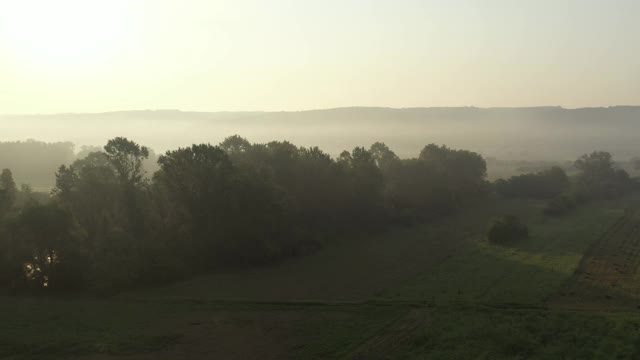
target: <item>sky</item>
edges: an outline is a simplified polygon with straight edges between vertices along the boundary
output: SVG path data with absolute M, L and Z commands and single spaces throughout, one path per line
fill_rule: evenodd
M 640 104 L 640 2 L 633 0 L 367 0 L 227 0 L 0 0 L 0 114 L 116 111 L 138 109 L 177 109 L 197 111 L 299 110 L 354 106 L 412 107 L 449 106 L 509 107 L 555 105 L 567 108 Z

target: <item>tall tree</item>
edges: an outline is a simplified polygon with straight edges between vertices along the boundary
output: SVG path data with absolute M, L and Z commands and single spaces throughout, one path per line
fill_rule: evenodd
M 15 203 L 17 194 L 17 190 L 15 182 L 13 178 L 12 172 L 8 169 L 3 169 L 0 175 L 0 219 L 4 216 L 11 210 Z
M 231 157 L 237 156 L 241 154 L 245 153 L 251 149 L 251 143 L 246 139 L 237 135 L 233 135 L 224 139 L 219 145 L 221 149 L 227 153 Z
M 587 181 L 596 181 L 600 179 L 603 179 L 612 175 L 614 171 L 612 156 L 609 152 L 601 151 L 595 151 L 591 153 L 583 155 L 574 162 L 574 166 L 581 172 L 581 177 Z
M 126 138 L 118 137 L 108 141 L 104 148 L 107 157 L 115 169 L 118 176 L 123 187 L 122 191 L 129 221 L 127 225 L 131 230 L 135 237 L 140 238 L 143 236 L 144 228 L 144 214 L 140 202 L 141 193 L 139 188 L 143 183 L 145 174 L 144 167 L 144 162 L 149 156 L 149 152 L 148 148 Z
M 372 144 L 369 150 L 373 157 L 376 164 L 381 170 L 384 174 L 388 174 L 393 171 L 396 170 L 400 163 L 400 159 L 385 143 L 377 142 Z
M 352 150 L 351 154 L 342 153 L 340 163 L 346 167 L 352 186 L 352 218 L 359 222 L 367 222 L 381 215 L 383 206 L 384 178 L 371 153 L 363 147 L 357 147 Z
M 610 153 L 603 151 L 596 151 L 589 154 L 585 154 L 575 161 L 574 165 L 580 172 L 578 179 L 578 183 L 582 194 L 588 197 L 611 197 L 620 195 L 630 190 L 635 185 L 625 170 L 616 168 Z
M 183 251 L 187 251 L 186 255 L 195 259 L 198 267 L 209 267 L 215 254 L 216 243 L 228 236 L 226 219 L 225 215 L 231 204 L 231 194 L 234 169 L 227 155 L 221 148 L 206 144 L 202 144 L 167 152 L 159 158 L 160 170 L 155 174 L 154 182 L 163 189 L 174 208 L 172 226 L 180 227 L 190 223 L 190 228 L 182 231 L 191 233 L 189 238 L 183 240 L 192 242 L 184 246 Z
M 108 158 L 113 165 L 120 179 L 123 184 L 136 185 L 142 181 L 144 174 L 143 161 L 149 157 L 149 151 L 147 147 L 138 144 L 123 137 L 118 137 L 111 140 L 105 145 L 104 150 Z
M 70 214 L 54 204 L 46 205 L 33 205 L 23 209 L 19 216 L 10 225 L 14 245 L 23 249 L 20 260 L 24 266 L 26 280 L 33 282 L 36 288 L 63 289 L 78 288 L 82 286 L 82 279 L 85 274 L 86 268 L 82 253 L 84 249 L 76 235 L 75 225 Z
M 435 171 L 445 178 L 446 187 L 451 199 L 452 205 L 456 208 L 460 206 L 460 202 L 464 199 L 464 196 L 482 192 L 485 178 L 487 173 L 486 163 L 484 159 L 477 153 L 465 150 L 459 150 L 451 149 L 443 145 L 439 146 L 433 144 L 429 144 L 423 148 L 418 158 L 423 161 Z

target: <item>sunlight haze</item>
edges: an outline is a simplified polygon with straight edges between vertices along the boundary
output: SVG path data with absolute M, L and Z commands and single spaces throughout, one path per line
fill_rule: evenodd
M 640 359 L 640 0 L 0 0 L 0 359 L 79 360 L 221 359 L 286 360 L 590 359 Z
M 638 104 L 640 89 L 638 74 L 640 55 L 638 14 L 640 7 L 637 1 L 353 1 L 275 1 L 61 0 L 0 0 L 0 114 L 92 112 L 139 109 L 175 109 L 208 111 L 263 110 L 270 111 L 316 109 L 358 105 L 400 107 L 441 106 L 525 106 L 558 105 L 570 108 Z

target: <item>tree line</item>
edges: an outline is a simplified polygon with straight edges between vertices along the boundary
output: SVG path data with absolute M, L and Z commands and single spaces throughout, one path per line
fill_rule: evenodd
M 494 183 L 495 191 L 506 197 L 518 197 L 542 199 L 550 199 L 543 211 L 546 215 L 555 216 L 566 214 L 583 203 L 594 200 L 619 197 L 639 188 L 639 184 L 637 180 L 630 177 L 628 173 L 614 162 L 611 154 L 604 151 L 595 151 L 589 154 L 584 154 L 575 161 L 573 165 L 579 172 L 572 180 L 560 167 L 555 166 L 539 172 L 514 176 L 507 180 L 501 179 Z
M 150 150 L 126 138 L 113 138 L 99 151 L 93 151 L 69 165 L 61 165 L 55 174 L 56 186 L 46 201 L 17 189 L 10 170 L 4 170 L 0 179 L 0 287 L 16 292 L 115 291 L 143 285 L 154 285 L 226 267 L 256 266 L 316 251 L 330 239 L 354 233 L 378 231 L 393 224 L 408 223 L 452 213 L 473 199 L 487 194 L 486 165 L 480 154 L 431 144 L 426 146 L 415 159 L 401 159 L 383 143 L 375 143 L 369 148 L 358 147 L 342 153 L 335 159 L 316 147 L 299 147 L 285 141 L 254 144 L 238 136 L 231 136 L 218 145 L 201 144 L 166 152 L 157 159 L 158 171 L 145 175 L 143 163 L 149 159 Z
M 55 181 L 54 175 L 61 164 L 70 164 L 77 159 L 82 159 L 92 152 L 103 151 L 101 147 L 83 145 L 78 147 L 73 143 L 68 141 L 60 142 L 46 142 L 30 139 L 25 141 L 0 141 L 0 169 L 4 168 L 11 169 L 13 177 L 17 183 L 27 183 L 38 189 L 50 189 Z M 144 164 L 151 174 L 157 170 L 157 155 L 150 149 L 149 157 Z
M 425 221 L 453 213 L 492 192 L 505 197 L 529 197 L 549 200 L 544 213 L 559 216 L 586 200 L 622 195 L 636 188 L 636 182 L 623 170 L 617 169 L 608 152 L 596 152 L 583 156 L 574 163 L 580 174 L 570 179 L 559 167 L 491 183 L 486 182 L 486 162 L 478 153 L 431 144 L 425 146 L 416 158 L 400 159 L 386 144 L 378 142 L 368 148 L 357 147 L 334 158 L 316 147 L 299 147 L 285 141 L 256 144 L 238 136 L 230 136 L 218 145 L 201 144 L 169 151 L 157 158 L 157 172 L 146 174 L 144 165 L 152 155 L 149 149 L 126 138 L 113 138 L 101 149 L 92 149 L 69 165 L 61 165 L 55 173 L 55 187 L 48 198 L 39 197 L 28 188 L 18 189 L 9 168 L 0 173 L 0 288 L 13 292 L 61 292 L 84 291 L 107 293 L 140 286 L 152 286 L 223 268 L 258 266 L 310 253 L 324 246 L 331 239 L 382 230 L 391 226 Z M 515 220 L 507 217 L 496 231 L 499 238 L 508 237 L 512 228 L 523 234 Z

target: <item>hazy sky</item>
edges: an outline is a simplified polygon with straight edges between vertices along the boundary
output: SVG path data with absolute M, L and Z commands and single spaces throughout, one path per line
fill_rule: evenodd
M 177 108 L 187 110 L 294 110 L 358 105 L 403 107 L 426 106 L 513 106 L 558 105 L 572 107 L 640 104 L 640 0 L 530 0 L 469 0 L 465 1 L 393 0 L 325 0 L 321 1 L 283 0 L 0 0 L 0 113 L 33 113 L 102 111 L 136 109 Z

